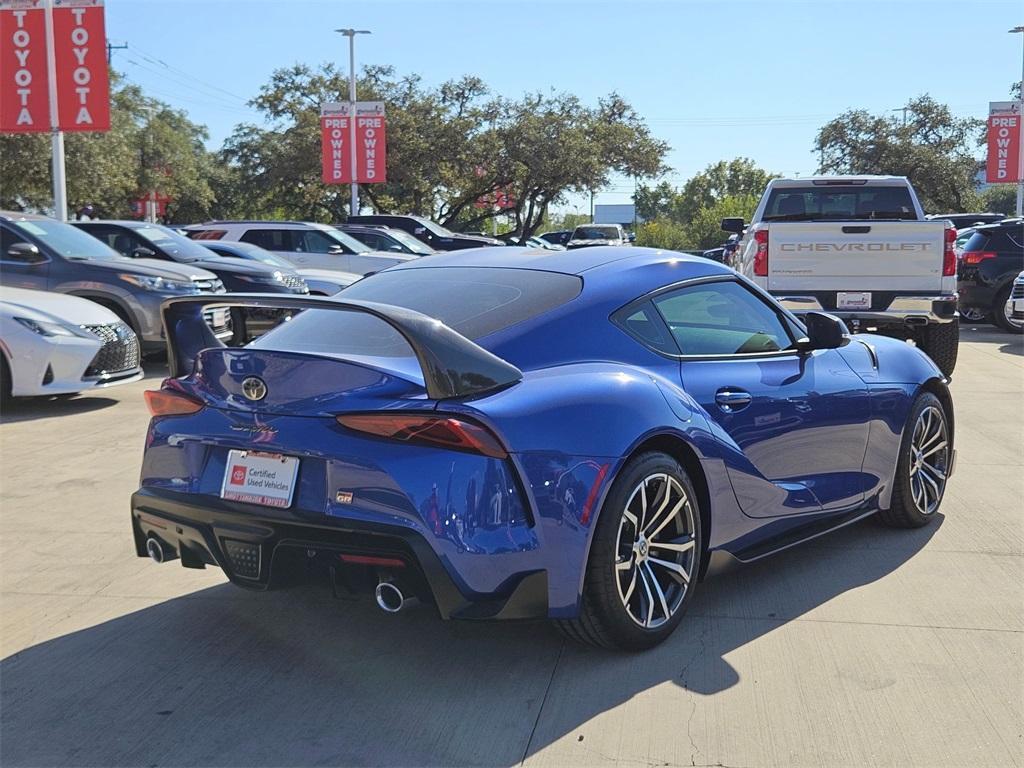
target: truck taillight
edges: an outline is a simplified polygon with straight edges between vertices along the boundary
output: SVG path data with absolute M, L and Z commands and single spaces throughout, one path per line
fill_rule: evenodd
M 942 276 L 955 276 L 957 269 L 957 262 L 955 250 L 955 242 L 957 238 L 957 230 L 948 226 L 945 230 L 944 253 L 943 269 Z
M 768 257 L 769 235 L 768 229 L 760 230 L 754 232 L 754 238 L 756 245 L 756 250 L 754 258 L 754 275 L 765 277 L 768 275 Z

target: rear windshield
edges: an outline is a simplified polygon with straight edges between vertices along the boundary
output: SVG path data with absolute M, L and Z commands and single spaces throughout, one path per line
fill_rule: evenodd
M 613 226 L 586 226 L 576 228 L 572 235 L 572 239 L 619 239 L 621 235 L 619 229 Z
M 868 219 L 918 219 L 908 188 L 900 186 L 830 186 L 819 186 L 776 188 L 771 192 L 761 221 L 853 220 Z
M 975 231 L 963 246 L 964 251 L 994 251 L 999 252 L 1006 251 L 1020 253 L 1024 246 L 1024 226 L 1010 227 L 982 228 Z
M 404 307 L 438 319 L 467 338 L 475 340 L 542 314 L 575 298 L 582 290 L 582 280 L 578 276 L 533 270 L 463 267 L 444 267 L 385 271 L 359 281 L 344 290 L 338 299 L 357 299 Z M 348 358 L 403 357 L 413 354 L 404 339 L 387 324 L 371 316 L 354 312 L 330 310 L 308 310 L 251 343 L 250 347 L 342 356 Z

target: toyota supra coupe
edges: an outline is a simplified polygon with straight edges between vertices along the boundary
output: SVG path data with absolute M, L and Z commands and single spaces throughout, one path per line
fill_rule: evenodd
M 901 340 L 852 334 L 832 315 L 810 312 L 801 321 L 736 272 L 706 259 L 644 248 L 606 246 L 559 252 L 498 247 L 429 256 L 374 274 L 331 298 L 229 295 L 170 298 L 163 307 L 171 377 L 146 396 L 151 413 L 139 490 L 131 498 L 136 554 L 191 567 L 220 566 L 233 584 L 263 590 L 321 577 L 337 592 L 372 592 L 383 611 L 397 612 L 414 599 L 433 604 L 444 619 L 551 618 L 573 639 L 632 651 L 656 645 L 674 631 L 702 578 L 735 563 L 750 562 L 873 514 L 894 528 L 923 526 L 936 516 L 954 465 L 952 403 L 945 378 L 924 354 Z M 293 309 L 294 318 L 245 346 L 225 347 L 202 320 L 210 304 Z

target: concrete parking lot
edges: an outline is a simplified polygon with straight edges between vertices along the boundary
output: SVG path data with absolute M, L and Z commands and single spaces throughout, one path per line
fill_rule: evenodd
M 426 607 L 388 617 L 367 602 L 336 601 L 325 588 L 254 594 L 232 587 L 216 570 L 195 571 L 135 558 L 130 534 L 128 500 L 136 485 L 147 416 L 140 392 L 159 383 L 158 370 L 145 381 L 69 400 L 21 403 L 8 411 L 0 428 L 2 475 L 0 523 L 0 761 L 4 765 L 361 765 L 1002 766 L 1024 764 L 1024 349 L 1021 338 L 981 326 L 965 329 L 954 384 L 959 462 L 938 520 L 927 529 L 896 532 L 865 522 L 749 568 L 702 584 L 681 630 L 655 651 L 636 655 L 614 654 L 573 646 L 544 624 L 444 624 Z

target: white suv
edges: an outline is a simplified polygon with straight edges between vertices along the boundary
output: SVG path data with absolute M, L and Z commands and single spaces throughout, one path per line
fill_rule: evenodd
M 415 254 L 369 251 L 366 245 L 334 227 L 318 223 L 287 221 L 214 221 L 188 226 L 183 229 L 189 237 L 196 240 L 219 240 L 245 242 L 259 246 L 288 260 L 298 267 L 336 270 L 364 275 L 419 257 Z

